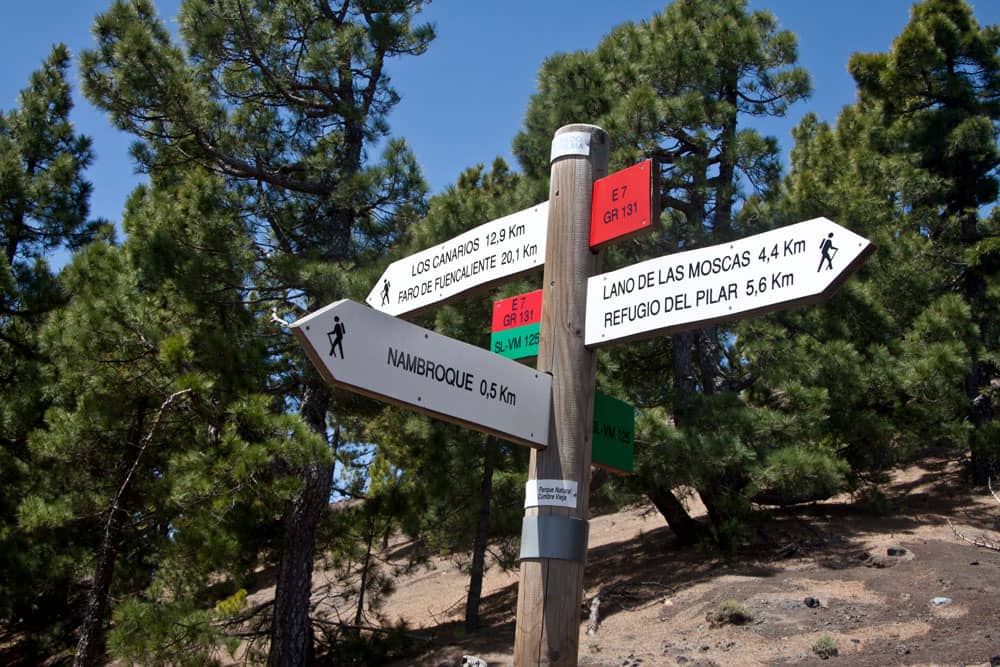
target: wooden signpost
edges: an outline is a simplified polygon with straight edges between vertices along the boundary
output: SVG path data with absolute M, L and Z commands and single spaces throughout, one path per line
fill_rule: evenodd
M 587 552 L 590 464 L 631 472 L 635 409 L 623 402 L 595 393 L 595 349 L 605 345 L 655 336 L 827 299 L 874 250 L 865 239 L 822 217 L 728 243 L 669 255 L 599 275 L 603 246 L 653 228 L 659 217 L 655 163 L 647 161 L 606 177 L 609 145 L 606 132 L 592 125 L 567 125 L 556 132 L 552 142 L 550 201 L 480 226 L 449 241 L 391 264 L 366 299 L 371 308 L 349 301 L 336 302 L 296 322 L 292 329 L 325 379 L 348 388 L 532 447 L 521 536 L 521 559 L 514 655 L 515 665 L 577 665 L 584 562 Z M 392 316 L 412 313 L 544 266 L 543 291 L 496 302 L 491 352 L 447 338 Z M 537 371 L 511 360 L 537 353 Z
M 576 665 L 583 577 L 588 531 L 591 438 L 596 365 L 595 354 L 584 346 L 586 279 L 599 271 L 601 257 L 591 252 L 588 241 L 593 182 L 606 174 L 609 147 L 607 133 L 592 125 L 568 125 L 556 131 L 552 145 L 547 252 L 544 268 L 541 337 L 537 368 L 553 376 L 553 416 L 547 448 L 531 452 L 526 496 L 529 502 L 522 525 L 520 578 L 514 652 L 515 665 Z

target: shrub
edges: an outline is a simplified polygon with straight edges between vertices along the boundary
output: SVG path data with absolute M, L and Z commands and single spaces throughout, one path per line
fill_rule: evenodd
M 737 625 L 743 625 L 754 620 L 753 614 L 743 606 L 736 599 L 727 599 L 720 603 L 716 609 L 711 611 L 706 614 L 706 619 L 712 627 L 718 627 L 726 624 Z
M 838 655 L 837 641 L 828 635 L 823 635 L 812 645 L 812 651 L 822 659 L 826 659 Z

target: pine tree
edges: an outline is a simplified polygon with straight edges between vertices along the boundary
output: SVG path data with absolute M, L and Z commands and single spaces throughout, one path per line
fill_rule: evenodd
M 83 86 L 90 100 L 110 113 L 115 125 L 141 139 L 133 155 L 150 172 L 192 161 L 226 177 L 228 185 L 241 194 L 258 260 L 252 282 L 259 295 L 282 313 L 309 311 L 344 296 L 358 296 L 368 290 L 358 269 L 378 257 L 422 209 L 424 188 L 414 161 L 402 141 L 388 141 L 380 160 L 368 150 L 387 135 L 386 116 L 398 99 L 384 70 L 390 58 L 423 52 L 434 35 L 430 27 L 411 24 L 421 1 L 381 2 L 186 0 L 181 9 L 180 32 L 188 51 L 176 47 L 148 0 L 115 3 L 94 24 L 98 47 L 82 55 Z M 313 650 L 309 600 L 317 525 L 330 498 L 333 457 L 295 465 L 303 486 L 283 511 L 283 533 L 269 659 L 271 664 L 307 664 Z M 332 393 L 289 339 L 273 351 L 289 359 L 276 379 L 314 432 L 329 442 L 327 425 Z
M 71 56 L 64 45 L 57 45 L 20 95 L 18 108 L 0 114 L 0 248 L 3 254 L 0 264 L 0 569 L 6 573 L 0 586 L 0 618 L 20 618 L 57 628 L 54 619 L 64 612 L 62 601 L 73 582 L 64 569 L 66 553 L 57 553 L 57 541 L 30 538 L 15 525 L 17 505 L 32 483 L 32 462 L 27 446 L 27 434 L 41 423 L 47 400 L 39 379 L 39 367 L 45 362 L 37 340 L 38 328 L 46 315 L 67 301 L 49 267 L 48 256 L 57 249 L 72 249 L 86 242 L 98 225 L 87 221 L 91 186 L 82 175 L 92 158 L 89 139 L 75 133 L 70 118 L 72 103 L 67 73 Z
M 268 558 L 267 522 L 299 487 L 275 462 L 324 461 L 330 453 L 297 417 L 282 414 L 279 401 L 252 393 L 266 388 L 269 372 L 267 349 L 258 328 L 262 319 L 246 279 L 253 266 L 253 253 L 233 196 L 220 178 L 195 169 L 159 173 L 149 187 L 140 187 L 130 198 L 123 225 L 130 238 L 121 247 L 102 239 L 80 251 L 59 277 L 73 301 L 47 318 L 41 331 L 46 393 L 51 399 L 44 426 L 30 435 L 34 464 L 33 489 L 17 509 L 22 530 L 72 536 L 75 549 L 67 552 L 80 561 L 72 573 L 87 580 L 87 601 L 75 659 L 77 665 L 98 664 L 104 657 L 105 630 L 113 613 L 118 627 L 110 642 L 118 656 L 195 664 L 205 660 L 220 638 L 206 609 L 210 584 L 218 590 L 248 577 L 259 557 Z M 112 591 L 122 604 L 111 606 Z
M 996 389 L 992 384 L 1000 374 L 996 342 L 1000 321 L 996 304 L 1000 253 L 996 213 L 985 216 L 982 208 L 997 202 L 998 191 L 997 167 L 1000 163 L 997 125 L 1000 120 L 1000 26 L 981 27 L 973 16 L 972 7 L 963 0 L 926 0 L 913 6 L 910 21 L 886 54 L 855 54 L 849 67 L 858 84 L 861 105 L 879 114 L 885 130 L 882 154 L 899 156 L 907 178 L 900 190 L 904 206 L 910 207 L 909 227 L 930 239 L 932 250 L 954 266 L 952 289 L 970 310 L 980 335 L 969 356 L 965 385 L 967 419 L 973 430 L 970 439 L 974 478 L 980 483 L 1000 472 L 1000 441 L 995 412 Z
M 977 196 L 989 197 L 991 177 L 976 166 L 990 163 L 996 151 L 996 135 L 964 144 L 963 133 L 987 120 L 989 105 L 950 110 L 947 92 L 967 101 L 988 90 L 991 63 L 983 54 L 998 47 L 983 45 L 991 31 L 977 32 L 966 4 L 919 3 L 891 53 L 854 56 L 851 67 L 859 81 L 859 102 L 843 110 L 834 129 L 810 115 L 796 128 L 791 173 L 770 201 L 753 203 L 754 214 L 784 223 L 824 214 L 872 239 L 878 251 L 836 297 L 824 305 L 742 323 L 737 327 L 739 356 L 753 366 L 758 377 L 746 399 L 775 417 L 777 451 L 753 472 L 758 493 L 771 499 L 807 500 L 820 476 L 816 472 L 847 463 L 841 475 L 860 488 L 861 497 L 877 498 L 885 469 L 935 447 L 959 448 L 993 441 L 990 422 L 977 424 L 970 418 L 969 369 L 989 365 L 992 354 L 981 336 L 996 308 L 977 306 L 964 295 L 963 278 L 988 266 L 990 223 L 974 213 L 987 199 L 961 201 L 962 183 L 976 183 Z M 933 74 L 937 41 L 947 50 L 961 45 L 981 63 L 970 67 L 971 55 L 952 57 L 969 81 L 948 80 L 947 67 Z M 958 178 L 959 164 L 942 164 L 943 142 L 958 156 L 968 151 L 968 173 Z M 941 105 L 915 93 L 914 86 L 940 90 Z M 982 234 L 972 255 L 961 237 Z M 989 406 L 989 389 L 981 386 L 977 406 Z M 796 452 L 807 443 L 813 462 Z
M 654 240 L 610 253 L 608 264 L 646 257 L 717 243 L 761 230 L 761 221 L 739 216 L 742 184 L 765 191 L 779 175 L 776 142 L 741 126 L 748 117 L 785 114 L 788 106 L 809 93 L 807 74 L 796 66 L 795 35 L 778 29 L 777 20 L 769 12 L 749 12 L 742 1 L 679 0 L 645 23 L 619 26 L 591 53 L 575 53 L 548 59 L 539 76 L 539 91 L 530 101 L 524 131 L 514 143 L 527 173 L 540 175 L 546 141 L 561 123 L 586 121 L 602 125 L 612 138 L 612 168 L 626 166 L 644 157 L 655 158 L 662 167 L 659 175 L 663 230 Z M 747 428 L 735 396 L 749 381 L 727 355 L 728 332 L 718 326 L 675 335 L 667 340 L 611 352 L 609 369 L 644 367 L 641 380 L 632 373 L 632 397 L 638 406 L 651 407 L 670 402 L 670 418 L 687 442 L 683 447 L 663 442 L 661 430 L 649 434 L 656 444 L 640 455 L 639 475 L 648 495 L 680 538 L 693 541 L 700 531 L 671 490 L 680 483 L 695 484 L 708 509 L 718 538 L 725 539 L 723 526 L 746 506 L 742 493 L 749 450 L 740 433 Z M 670 387 L 663 384 L 662 376 L 672 377 Z

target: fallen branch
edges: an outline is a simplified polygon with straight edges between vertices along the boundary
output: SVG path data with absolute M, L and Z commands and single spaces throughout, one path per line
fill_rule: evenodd
M 951 520 L 946 518 L 946 520 L 953 533 L 960 539 L 966 542 L 982 548 L 1000 552 L 1000 540 L 998 540 L 984 536 L 971 538 L 960 532 L 954 525 Z M 992 489 L 991 478 L 988 478 L 987 483 L 988 490 L 994 499 L 1000 505 L 1000 496 Z
M 662 596 L 658 595 L 650 597 L 632 592 L 629 588 L 650 587 L 670 590 L 668 585 L 653 581 L 644 581 L 640 582 L 623 583 L 608 587 L 602 587 L 589 603 L 589 611 L 587 635 L 592 636 L 596 634 L 600 624 L 600 608 L 601 602 L 613 598 L 619 598 L 619 606 L 629 612 L 635 612 L 657 604 L 662 600 Z M 638 604 L 632 606 L 625 604 L 624 600 L 638 600 Z
M 1000 542 L 984 537 L 975 537 L 971 538 L 958 531 L 950 519 L 945 519 L 953 532 L 959 539 L 979 547 L 1000 552 Z

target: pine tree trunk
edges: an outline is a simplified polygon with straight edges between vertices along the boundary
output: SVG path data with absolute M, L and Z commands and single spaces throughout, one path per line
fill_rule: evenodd
M 98 552 L 92 587 L 88 597 L 87 608 L 73 664 L 74 667 L 88 667 L 101 664 L 104 652 L 105 639 L 104 628 L 109 609 L 109 594 L 121 531 L 121 523 L 117 511 L 112 510 L 112 515 L 106 523 L 105 530 Z
M 706 527 L 691 517 L 683 505 L 670 490 L 658 490 L 647 492 L 647 496 L 667 522 L 671 530 L 682 544 L 694 544 L 707 535 Z
M 125 449 L 116 469 L 114 493 L 98 549 L 92 586 L 88 598 L 87 607 L 73 663 L 73 667 L 88 667 L 102 663 L 105 649 L 105 627 L 110 608 L 109 595 L 121 538 L 123 518 L 127 515 L 124 506 L 130 489 L 134 471 L 142 452 L 141 436 L 145 417 L 145 408 L 139 407 L 134 414 L 127 433 Z
M 357 633 L 360 634 L 360 627 L 364 619 L 364 609 L 367 587 L 369 584 L 369 579 L 371 564 L 371 559 L 376 532 L 376 517 L 372 515 L 367 533 L 365 557 L 362 566 L 356 610 L 354 621 Z
M 672 335 L 672 372 L 675 390 L 673 413 L 675 424 L 679 427 L 690 422 L 693 415 L 693 401 L 695 386 L 693 367 L 694 363 L 692 351 L 694 339 L 691 331 Z M 648 480 L 645 485 L 647 496 L 664 518 L 670 528 L 681 542 L 687 544 L 697 542 L 704 533 L 704 527 L 690 516 L 683 504 L 675 497 L 670 487 L 660 485 L 657 480 Z
M 328 504 L 331 490 L 334 463 L 310 463 L 301 472 L 303 487 L 288 503 L 284 512 L 282 549 L 276 581 L 274 610 L 268 665 L 275 667 L 304 667 L 313 661 L 313 633 L 309 615 L 315 545 L 315 531 L 324 510 Z M 321 377 L 310 371 L 300 412 L 312 430 L 326 438 L 326 416 L 329 404 L 329 395 Z
M 967 417 L 973 428 L 970 456 L 972 478 L 975 485 L 983 485 L 1000 475 L 1000 456 L 996 455 L 995 443 L 990 443 L 984 451 L 977 437 L 978 433 L 994 419 L 994 410 L 990 391 L 992 378 L 988 364 L 982 360 L 973 358 L 965 381 L 965 392 L 968 400 Z M 991 308 L 986 293 L 986 282 L 979 268 L 968 270 L 962 281 L 962 291 L 966 302 L 975 313 L 979 312 L 979 341 L 985 350 L 990 348 L 988 337 L 989 321 L 982 311 Z M 974 211 L 961 215 L 961 241 L 968 248 L 979 242 L 981 236 L 978 226 L 978 216 Z
M 973 483 L 978 486 L 986 485 L 988 481 L 997 479 L 1000 474 L 1000 457 L 996 453 L 996 443 L 986 447 L 986 452 L 975 438 L 979 429 L 985 428 L 994 417 L 994 411 L 989 393 L 983 391 L 983 387 L 990 387 L 991 379 L 988 365 L 981 360 L 974 360 L 965 381 L 967 397 L 969 401 L 968 418 L 973 428 L 973 444 L 971 448 L 971 468 Z
M 485 441 L 483 474 L 481 482 L 480 505 L 474 542 L 470 575 L 470 580 L 465 613 L 465 632 L 470 633 L 476 631 L 480 625 L 479 613 L 482 591 L 482 585 L 485 569 L 485 559 L 490 516 L 490 508 L 492 496 L 494 464 L 494 457 L 497 441 L 494 436 L 488 436 Z

